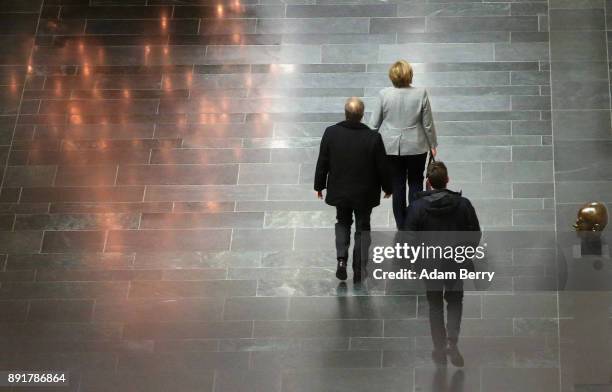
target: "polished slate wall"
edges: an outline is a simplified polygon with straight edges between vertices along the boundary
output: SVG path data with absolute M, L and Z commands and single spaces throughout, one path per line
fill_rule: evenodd
M 552 103 L 557 222 L 557 230 L 570 230 L 578 207 L 588 201 L 603 201 L 609 205 L 612 200 L 612 133 L 610 123 L 610 102 L 609 55 L 607 33 L 610 2 L 597 1 L 585 2 L 574 2 L 550 0 L 551 33 L 551 75 L 553 96 Z
M 440 138 L 440 157 L 449 163 L 453 186 L 472 198 L 484 226 L 489 229 L 553 229 L 555 222 L 555 193 L 550 87 L 548 1 L 348 1 L 204 0 L 39 0 L 1 2 L 2 79 L 3 83 L 0 156 L 8 162 L 0 193 L 0 326 L 2 345 L 0 368 L 41 366 L 72 369 L 74 391 L 194 391 L 324 391 L 332 386 L 354 390 L 433 390 L 446 376 L 470 391 L 549 391 L 558 387 L 557 301 L 554 293 L 467 296 L 462 347 L 469 365 L 465 373 L 436 374 L 431 366 L 425 299 L 412 293 L 373 296 L 338 285 L 333 275 L 332 209 L 314 199 L 311 182 L 320 136 L 327 125 L 341 119 L 343 102 L 348 95 L 362 96 L 369 107 L 379 89 L 388 85 L 387 65 L 401 56 L 414 63 L 416 84 L 429 89 Z M 542 273 L 528 264 L 538 251 L 498 255 L 510 272 L 526 266 L 527 274 Z M 393 228 L 389 203 L 384 203 L 372 216 L 376 228 Z M 30 62 L 31 38 L 35 32 L 36 42 Z

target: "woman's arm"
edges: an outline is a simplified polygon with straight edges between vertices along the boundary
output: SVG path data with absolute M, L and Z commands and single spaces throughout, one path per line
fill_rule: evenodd
M 431 148 L 435 149 L 438 145 L 436 131 L 434 123 L 433 116 L 430 103 L 427 92 L 428 91 L 424 90 L 424 94 L 422 108 L 422 124 L 429 141 Z
M 371 129 L 378 130 L 382 124 L 383 118 L 382 98 L 382 94 L 379 93 L 378 100 L 378 101 L 375 105 L 368 123 L 368 125 Z

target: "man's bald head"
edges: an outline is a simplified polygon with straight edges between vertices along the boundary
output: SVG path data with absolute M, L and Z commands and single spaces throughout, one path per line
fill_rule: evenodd
M 346 120 L 352 122 L 360 122 L 363 117 L 364 113 L 364 105 L 363 101 L 359 98 L 355 97 L 351 97 L 346 101 L 345 108 L 345 112 Z

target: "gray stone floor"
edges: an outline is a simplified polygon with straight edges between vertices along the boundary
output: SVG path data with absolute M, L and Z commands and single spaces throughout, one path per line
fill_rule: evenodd
M 448 163 L 453 187 L 472 199 L 485 230 L 567 230 L 577 204 L 593 199 L 611 202 L 610 88 L 608 46 L 610 0 L 503 1 L 427 0 L 5 0 L 0 3 L 0 161 L 3 167 L 0 197 L 0 369 L 66 369 L 73 375 L 70 391 L 255 391 L 262 392 L 373 391 L 573 391 L 573 386 L 561 385 L 558 295 L 554 292 L 467 294 L 462 343 L 467 365 L 465 371 L 436 371 L 431 363 L 426 301 L 417 294 L 372 295 L 338 283 L 333 276 L 333 210 L 315 199 L 311 185 L 319 140 L 326 126 L 341 119 L 343 102 L 350 95 L 361 96 L 370 108 L 379 89 L 389 85 L 386 73 L 390 62 L 403 57 L 415 66 L 415 85 L 428 87 L 440 138 L 439 157 Z M 375 228 L 393 228 L 389 202 L 374 211 Z M 507 260 L 519 269 L 533 260 L 521 253 Z

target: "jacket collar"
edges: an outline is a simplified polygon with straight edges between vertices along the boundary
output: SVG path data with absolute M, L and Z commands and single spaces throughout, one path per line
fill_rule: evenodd
M 356 123 L 357 122 L 350 122 L 345 120 L 345 121 L 340 122 L 337 124 L 336 125 L 346 128 L 355 129 L 370 129 L 368 126 L 360 122 Z
M 447 189 L 434 189 L 430 190 L 417 193 L 416 197 L 417 199 L 436 195 L 435 198 L 438 198 L 443 196 L 443 194 L 448 194 L 460 196 L 463 195 L 461 191 L 457 192 Z

